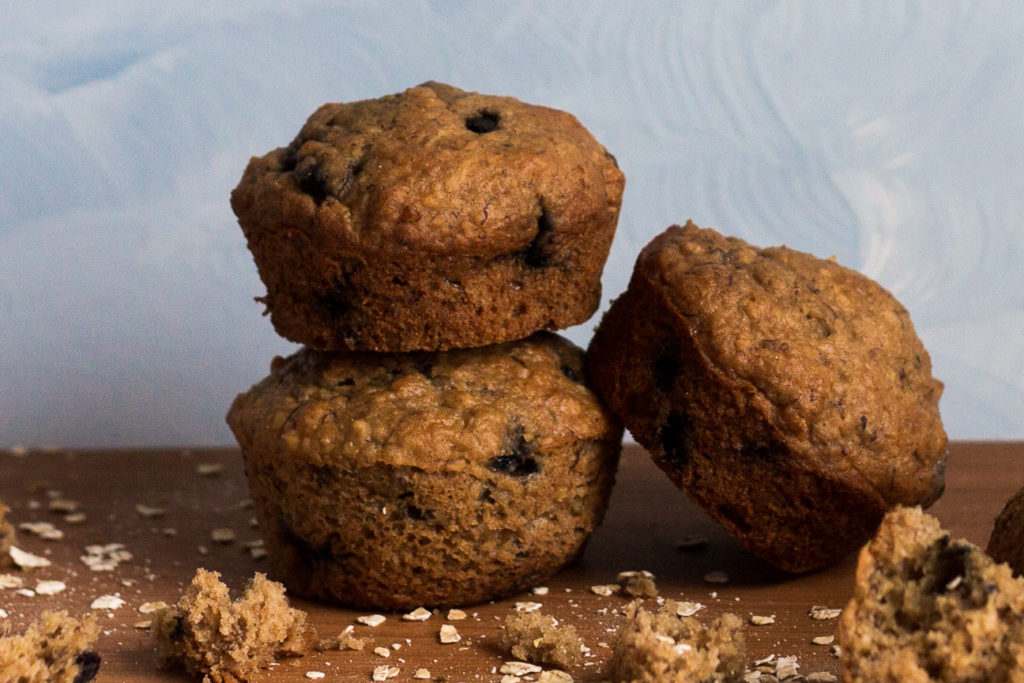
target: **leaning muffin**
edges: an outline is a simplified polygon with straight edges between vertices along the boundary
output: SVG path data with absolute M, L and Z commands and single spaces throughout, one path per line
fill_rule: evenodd
M 588 351 L 588 373 L 596 390 L 671 479 L 752 552 L 781 569 L 797 573 L 822 567 L 862 544 L 876 528 L 886 510 L 897 504 L 928 504 L 941 495 L 947 442 L 937 407 L 943 385 L 932 377 L 929 356 L 915 333 L 905 308 L 877 283 L 836 263 L 783 247 L 761 249 L 692 224 L 669 227 L 641 251 L 626 292 L 614 301 L 595 333 Z
M 520 591 L 545 579 L 575 557 L 604 514 L 617 463 L 622 431 L 582 381 L 582 351 L 554 334 L 540 333 L 529 339 L 476 349 L 398 354 L 302 350 L 287 359 L 275 359 L 269 376 L 234 401 L 227 418 L 243 451 L 249 484 L 273 575 L 294 594 L 363 608 L 398 609 L 475 603 Z
M 842 655 L 843 681 L 850 683 L 959 682 L 1024 681 L 1024 579 L 1014 578 L 1006 565 L 996 563 L 977 547 L 964 540 L 951 538 L 936 519 L 916 508 L 897 508 L 886 515 L 873 540 L 862 550 L 858 561 L 854 594 L 839 619 L 837 637 Z
M 987 547 L 987 553 L 997 561 L 1007 563 L 1017 575 L 1024 576 L 1024 487 L 1009 499 L 997 517 Z
M 502 97 L 467 92 L 432 81 L 394 95 L 358 102 L 325 104 L 311 116 L 292 143 L 251 160 L 230 199 L 267 292 L 263 300 L 278 334 L 313 348 L 386 351 L 437 350 L 477 346 L 526 337 L 535 331 L 561 329 L 587 320 L 599 305 L 601 272 L 611 245 L 625 181 L 613 158 L 571 114 Z

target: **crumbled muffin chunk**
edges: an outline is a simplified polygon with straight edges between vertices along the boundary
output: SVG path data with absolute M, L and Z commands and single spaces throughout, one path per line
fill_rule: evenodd
M 289 606 L 283 586 L 257 572 L 239 597 L 232 601 L 227 587 L 220 579 L 220 574 L 200 568 L 178 603 L 154 613 L 152 623 L 152 635 L 163 646 L 165 663 L 181 662 L 191 674 L 202 675 L 212 683 L 232 683 L 244 681 L 280 656 L 299 656 L 309 651 L 315 640 L 313 629 L 306 622 L 306 613 Z
M 700 681 L 710 683 L 734 682 L 743 680 L 746 659 L 745 642 L 740 617 L 726 612 L 706 626 L 693 618 L 678 616 L 682 610 L 677 601 L 668 600 L 655 612 L 641 607 L 639 602 L 632 602 L 627 612 L 626 622 L 621 629 L 609 663 L 608 678 L 615 682 L 659 683 Z
M 99 634 L 99 628 L 92 616 L 86 615 L 80 620 L 71 617 L 65 612 L 46 611 L 22 635 L 4 633 L 0 640 L 0 681 L 16 683 L 86 683 L 94 678 L 99 670 L 101 658 L 92 648 Z
M 963 540 L 952 539 L 935 518 L 916 508 L 900 507 L 887 514 L 873 540 L 860 553 L 853 596 L 841 615 L 838 630 L 844 681 L 874 683 L 917 681 L 953 682 L 1024 681 L 1024 579 L 1014 578 L 1008 565 L 996 563 L 975 546 Z
M 555 618 L 537 611 L 528 612 L 516 610 L 509 613 L 505 618 L 501 638 L 501 646 L 509 651 L 515 658 L 536 664 L 548 664 L 563 668 L 570 668 L 580 664 L 584 646 L 583 642 L 572 625 L 559 623 Z

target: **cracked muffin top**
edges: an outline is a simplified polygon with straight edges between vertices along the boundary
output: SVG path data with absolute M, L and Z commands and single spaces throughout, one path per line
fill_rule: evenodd
M 505 97 L 466 92 L 445 84 L 429 82 L 394 95 L 354 102 L 325 104 L 312 115 L 291 144 L 251 160 L 237 189 L 232 193 L 232 205 L 250 239 L 259 239 L 258 229 L 284 230 L 296 227 L 293 213 L 306 217 L 306 239 L 357 253 L 408 251 L 415 254 L 457 252 L 468 255 L 498 255 L 529 248 L 542 260 L 544 245 L 534 241 L 549 223 L 557 222 L 559 233 L 586 232 L 592 223 L 615 223 L 625 181 L 613 158 L 571 114 Z
M 750 400 L 785 440 L 792 458 L 814 467 L 827 467 L 839 474 L 858 474 L 888 502 L 933 500 L 941 490 L 946 440 L 937 405 L 944 385 L 932 376 L 930 359 L 911 322 L 907 310 L 877 282 L 830 259 L 822 259 L 783 246 L 760 248 L 690 223 L 683 227 L 675 226 L 660 235 L 641 254 L 636 271 L 645 274 L 687 326 L 699 353 L 725 382 L 751 389 Z
M 378 464 L 415 467 L 427 472 L 458 471 L 480 466 L 514 475 L 527 475 L 536 464 L 531 454 L 573 449 L 579 441 L 605 438 L 617 429 L 595 396 L 582 382 L 582 352 L 568 341 L 551 333 L 540 333 L 528 339 L 485 347 L 434 353 L 421 352 L 402 354 L 321 352 L 304 349 L 286 359 L 275 358 L 269 376 L 236 399 L 227 418 L 244 449 L 263 448 L 316 465 L 328 465 L 352 470 Z

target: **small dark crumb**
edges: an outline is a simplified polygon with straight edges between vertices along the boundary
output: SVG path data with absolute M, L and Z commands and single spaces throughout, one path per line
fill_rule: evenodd
M 639 571 L 630 571 L 622 572 L 618 575 L 617 580 L 621 588 L 621 592 L 632 597 L 645 598 L 653 598 L 658 596 L 658 590 L 655 581 L 654 575 L 650 572 L 645 570 Z

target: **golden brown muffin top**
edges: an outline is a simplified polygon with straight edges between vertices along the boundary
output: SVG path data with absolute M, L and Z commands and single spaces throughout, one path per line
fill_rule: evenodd
M 779 431 L 797 457 L 839 473 L 852 469 L 864 477 L 888 501 L 917 500 L 934 485 L 933 468 L 945 454 L 946 439 L 937 408 L 943 384 L 932 377 L 929 356 L 916 334 L 905 308 L 878 283 L 829 259 L 825 260 L 786 247 L 758 248 L 688 222 L 685 227 L 673 226 L 653 240 L 640 255 L 635 272 L 649 279 L 687 326 L 700 353 L 724 380 L 733 383 Z
M 274 448 L 284 457 L 349 469 L 377 464 L 418 467 L 426 471 L 460 471 L 485 459 L 489 466 L 522 475 L 516 469 L 530 466 L 529 454 L 569 447 L 578 441 L 605 437 L 613 425 L 593 393 L 582 382 L 582 351 L 555 334 L 541 333 L 524 340 L 486 347 L 433 353 L 383 354 L 302 350 L 286 359 L 275 358 L 269 376 L 236 399 L 227 418 L 243 448 Z
M 590 221 L 617 215 L 625 180 L 612 157 L 571 114 L 505 97 L 481 95 L 433 81 L 396 94 L 370 100 L 325 104 L 312 114 L 292 144 L 251 160 L 231 201 L 238 216 L 261 214 L 266 220 L 259 229 L 290 229 L 289 214 L 296 213 L 313 220 L 307 239 L 359 255 L 375 250 L 492 255 L 527 247 L 547 222 L 555 221 L 559 230 L 584 230 Z M 253 232 L 252 221 L 243 221 L 243 229 Z

